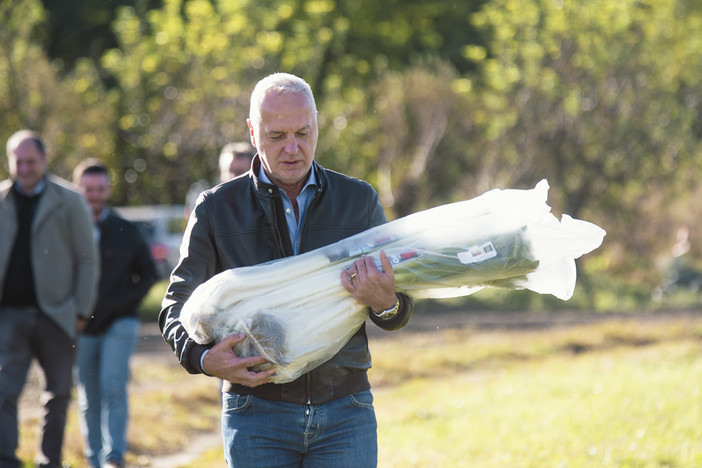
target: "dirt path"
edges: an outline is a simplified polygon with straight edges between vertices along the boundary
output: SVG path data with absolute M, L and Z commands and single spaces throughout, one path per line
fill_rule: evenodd
M 157 363 L 172 364 L 177 367 L 176 358 L 161 336 L 157 324 L 146 322 L 141 324 L 140 336 L 130 363 L 133 373 L 141 367 Z M 156 468 L 185 466 L 194 461 L 204 452 L 221 446 L 221 436 L 218 426 L 210 433 L 201 434 L 192 440 L 182 452 L 161 456 L 140 457 L 140 464 L 130 468 L 140 468 L 145 465 Z M 20 421 L 32 421 L 33 425 L 41 418 L 43 411 L 40 402 L 42 390 L 44 386 L 44 378 L 40 368 L 37 363 L 33 362 L 28 375 L 24 390 L 20 399 L 18 411 Z M 148 389 L 142 388 L 133 378 L 129 385 L 129 394 L 135 394 Z M 77 412 L 75 398 L 71 403 L 70 412 Z M 213 385 L 213 393 L 217 387 Z

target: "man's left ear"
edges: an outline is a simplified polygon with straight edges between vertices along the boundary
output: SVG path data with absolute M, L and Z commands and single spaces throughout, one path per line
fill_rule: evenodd
M 248 117 L 246 121 L 249 129 L 250 139 L 251 143 L 256 150 L 257 150 L 257 148 L 253 126 L 249 118 Z

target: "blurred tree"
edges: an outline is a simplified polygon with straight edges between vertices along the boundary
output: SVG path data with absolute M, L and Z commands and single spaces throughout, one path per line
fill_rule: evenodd
M 221 147 L 230 141 L 247 138 L 245 119 L 248 114 L 248 101 L 243 98 L 249 92 L 247 73 L 261 67 L 260 57 L 264 56 L 267 45 L 255 46 L 256 28 L 238 2 L 221 2 L 219 13 L 212 2 L 204 0 L 188 1 L 166 0 L 162 8 L 141 15 L 132 8 L 122 8 L 114 25 L 120 48 L 109 51 L 103 58 L 103 66 L 115 77 L 120 90 L 118 132 L 118 151 L 122 157 L 121 167 L 125 183 L 115 194 L 124 203 L 183 203 L 190 183 L 202 179 L 210 180 L 217 167 L 217 155 Z
M 470 46 L 465 49 L 466 56 L 481 64 L 481 110 L 474 115 L 490 141 L 485 174 L 492 186 L 531 186 L 544 176 L 551 182 L 553 205 L 574 216 L 593 219 L 609 230 L 608 242 L 625 243 L 628 258 L 646 258 L 655 240 L 651 216 L 659 217 L 661 212 L 645 215 L 646 200 L 663 193 L 662 203 L 676 195 L 675 187 L 688 187 L 699 175 L 702 73 L 702 17 L 683 0 L 597 0 L 586 2 L 493 0 L 473 19 L 492 39 L 486 49 Z
M 246 126 L 250 91 L 258 79 L 273 71 L 289 71 L 308 79 L 318 97 L 320 134 L 317 156 L 323 165 L 369 180 L 377 187 L 391 217 L 476 195 L 495 187 L 530 187 L 546 176 L 553 187 L 549 198 L 554 209 L 597 222 L 607 228 L 607 259 L 631 270 L 629 261 L 642 261 L 644 275 L 656 253 L 665 250 L 681 222 L 691 225 L 692 252 L 700 252 L 698 203 L 702 125 L 702 0 L 596 0 L 578 3 L 555 0 L 386 0 L 114 0 L 110 2 L 46 2 L 48 17 L 40 0 L 0 1 L 0 135 L 3 141 L 19 127 L 34 128 L 44 133 L 52 153 L 52 171 L 67 178 L 76 162 L 88 155 L 103 158 L 116 172 L 115 202 L 121 204 L 182 203 L 192 181 L 214 179 L 220 147 L 231 141 L 248 138 Z
M 39 0 L 0 0 L 0 23 L 3 27 L 0 31 L 0 139 L 3 145 L 11 134 L 24 127 L 39 131 L 45 139 L 51 156 L 50 165 L 52 172 L 69 179 L 73 167 L 82 159 L 89 156 L 104 158 L 108 164 L 113 153 L 113 136 L 110 128 L 114 119 L 113 95 L 105 92 L 95 69 L 89 61 L 78 62 L 74 70 L 63 78 L 59 77 L 60 68 L 49 62 L 42 48 L 34 39 L 36 30 L 42 28 L 45 18 L 44 11 Z M 7 166 L 3 163 L 0 174 L 4 178 L 7 174 Z
M 372 86 L 363 90 L 357 106 L 338 113 L 332 126 L 319 140 L 334 154 L 334 167 L 370 181 L 378 188 L 382 203 L 389 209 L 388 216 L 397 217 L 476 193 L 470 187 L 480 162 L 468 148 L 467 142 L 472 134 L 470 103 L 470 81 L 460 77 L 449 63 L 436 59 L 421 62 L 405 71 L 385 71 Z
M 481 1 L 458 3 L 446 1 L 399 3 L 396 9 L 381 8 L 373 2 L 342 0 L 237 1 L 193 0 L 165 0 L 162 7 L 140 14 L 133 8 L 122 8 L 114 25 L 119 47 L 110 51 L 103 57 L 102 66 L 113 75 L 120 89 L 119 153 L 125 156 L 122 165 L 128 184 L 115 192 L 125 202 L 177 202 L 192 181 L 209 178 L 216 169 L 215 156 L 226 142 L 247 137 L 245 122 L 250 91 L 257 80 L 270 72 L 282 70 L 297 74 L 308 80 L 315 90 L 319 105 L 323 138 L 320 142 L 320 157 L 331 166 L 342 170 L 349 165 L 349 151 L 336 152 L 339 134 L 351 130 L 352 138 L 364 138 L 366 151 L 352 156 L 360 177 L 372 172 L 380 147 L 379 140 L 361 130 L 372 117 L 374 98 L 366 92 L 388 70 L 401 70 L 421 56 L 445 56 L 465 67 L 469 62 L 455 52 L 467 41 L 474 41 L 474 33 L 468 21 L 470 13 Z M 452 26 L 445 38 L 440 27 Z M 345 128 L 355 118 L 354 129 Z
M 486 0 L 472 0 L 460 2 L 440 0 L 388 0 L 381 2 L 370 0 L 297 0 L 285 2 L 258 2 L 258 8 L 265 4 L 278 5 L 283 17 L 275 29 L 284 39 L 279 60 L 284 69 L 302 65 L 311 72 L 310 83 L 322 99 L 328 78 L 334 76 L 356 86 L 367 85 L 387 69 L 399 71 L 428 56 L 440 58 L 461 72 L 469 71 L 474 64 L 460 53 L 464 44 L 482 44 L 484 40 L 468 20 Z M 309 48 L 311 31 L 316 47 Z
M 90 58 L 95 64 L 99 64 L 100 58 L 105 51 L 117 46 L 116 38 L 110 26 L 115 18 L 117 9 L 122 6 L 133 6 L 139 11 L 144 11 L 161 6 L 161 0 L 115 0 L 105 1 L 83 0 L 42 0 L 47 16 L 45 27 L 35 32 L 45 46 L 45 50 L 50 60 L 61 62 L 63 70 L 70 71 L 74 68 L 80 58 Z

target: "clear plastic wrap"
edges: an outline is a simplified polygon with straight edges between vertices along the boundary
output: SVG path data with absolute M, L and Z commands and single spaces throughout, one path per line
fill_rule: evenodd
M 245 333 L 248 337 L 235 348 L 239 356 L 263 355 L 269 361 L 260 368 L 276 368 L 271 382 L 282 383 L 291 381 L 331 358 L 348 340 L 368 317 L 367 307 L 357 303 L 343 287 L 340 278 L 341 272 L 362 255 L 372 256 L 379 263 L 379 251 L 384 250 L 392 262 L 397 290 L 416 298 L 437 298 L 469 295 L 484 287 L 530 290 L 567 300 L 572 296 L 576 280 L 575 259 L 599 247 L 606 232 L 594 224 L 564 215 L 559 222 L 546 203 L 549 185 L 545 179 L 530 190 L 493 190 L 471 200 L 444 205 L 404 217 L 311 252 L 259 265 L 232 269 L 223 272 L 197 287 L 181 311 L 181 322 L 191 337 L 200 344 L 220 341 L 231 333 Z

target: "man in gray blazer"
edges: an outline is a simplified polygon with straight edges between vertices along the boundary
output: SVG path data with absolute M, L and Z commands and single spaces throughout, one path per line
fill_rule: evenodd
M 72 389 L 72 370 L 77 333 L 85 326 L 95 303 L 99 270 L 97 250 L 89 210 L 82 196 L 47 173 L 48 162 L 44 143 L 36 132 L 21 129 L 10 137 L 7 143 L 7 154 L 11 179 L 0 182 L 0 468 L 22 467 L 21 461 L 16 456 L 18 441 L 17 405 L 32 359 L 36 359 L 44 372 L 46 384 L 45 412 L 39 452 L 35 464 L 42 467 L 60 467 L 66 416 Z

